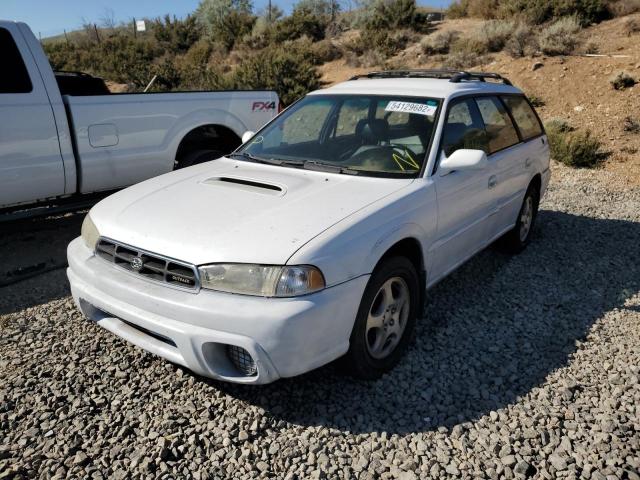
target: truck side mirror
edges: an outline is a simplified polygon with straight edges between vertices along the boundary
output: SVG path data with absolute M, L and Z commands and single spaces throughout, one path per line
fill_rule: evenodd
M 242 144 L 244 144 L 248 142 L 255 134 L 255 132 L 251 131 L 247 131 L 243 134 L 242 139 Z

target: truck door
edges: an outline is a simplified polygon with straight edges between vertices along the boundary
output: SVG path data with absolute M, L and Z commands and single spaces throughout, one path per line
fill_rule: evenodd
M 0 208 L 21 203 L 27 203 L 64 194 L 65 186 L 64 168 L 58 140 L 58 135 L 52 109 L 36 64 L 24 39 L 14 24 L 0 24 L 0 116 Z

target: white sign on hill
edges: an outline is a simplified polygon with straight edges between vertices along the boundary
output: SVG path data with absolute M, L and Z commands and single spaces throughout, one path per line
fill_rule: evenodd
M 136 29 L 138 32 L 142 32 L 146 31 L 146 27 L 145 22 L 144 20 L 139 20 L 137 21 L 136 22 Z

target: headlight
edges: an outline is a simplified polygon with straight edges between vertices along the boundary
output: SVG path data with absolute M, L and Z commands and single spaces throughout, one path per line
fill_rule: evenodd
M 87 214 L 84 219 L 81 229 L 81 236 L 85 244 L 89 249 L 94 250 L 98 241 L 100 235 L 96 227 L 91 219 L 90 214 Z
M 199 268 L 202 287 L 208 289 L 241 294 L 270 297 L 289 297 L 307 294 L 323 289 L 325 285 L 324 278 L 320 270 L 312 266 L 278 266 L 243 264 L 211 264 Z

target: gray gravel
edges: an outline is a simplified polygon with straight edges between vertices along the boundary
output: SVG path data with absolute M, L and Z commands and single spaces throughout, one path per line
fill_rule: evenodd
M 352 381 L 333 364 L 306 375 L 264 387 L 237 386 L 205 380 L 134 347 L 82 319 L 69 299 L 64 272 L 60 269 L 0 290 L 0 478 L 64 477 L 113 478 L 137 477 L 252 478 L 491 478 L 640 479 L 640 189 L 623 189 L 603 171 L 570 171 L 555 164 L 553 185 L 542 207 L 534 240 L 527 252 L 512 258 L 488 249 L 430 292 L 429 317 L 419 323 L 414 344 L 400 366 L 378 382 Z

